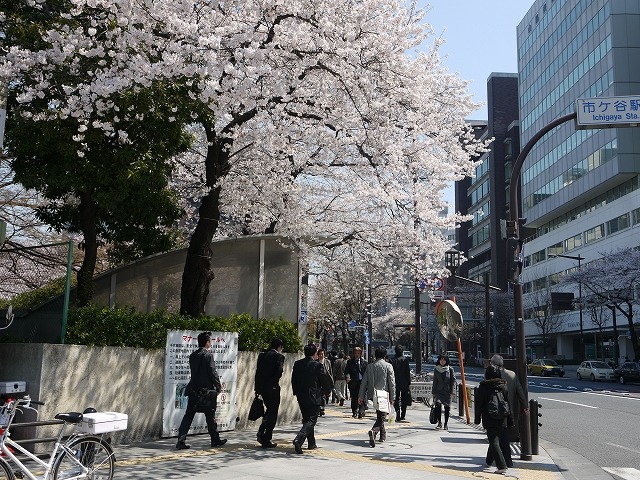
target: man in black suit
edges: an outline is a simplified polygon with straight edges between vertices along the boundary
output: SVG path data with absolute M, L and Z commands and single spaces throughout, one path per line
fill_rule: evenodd
M 285 356 L 281 353 L 283 349 L 283 340 L 276 338 L 272 340 L 268 350 L 260 354 L 258 358 L 255 379 L 255 392 L 261 396 L 265 405 L 265 414 L 257 433 L 257 440 L 263 448 L 272 448 L 278 446 L 270 440 L 272 440 L 272 436 L 277 420 L 280 402 L 280 390 L 279 381 L 282 376 Z
M 209 350 L 211 346 L 211 332 L 202 332 L 197 336 L 199 348 L 190 355 L 189 360 L 191 375 L 190 381 L 186 388 L 188 399 L 187 409 L 179 427 L 176 449 L 189 449 L 190 445 L 186 444 L 187 433 L 197 412 L 196 404 L 197 392 L 201 389 L 215 390 L 219 394 L 222 388 L 219 376 L 216 370 L 213 354 Z M 204 413 L 211 440 L 211 447 L 223 446 L 228 440 L 220 438 L 215 419 L 215 405 L 211 408 L 199 412 Z
M 362 359 L 362 349 L 359 347 L 355 347 L 353 351 L 353 358 L 348 360 L 345 371 L 345 375 L 351 399 L 352 416 L 354 417 L 362 418 L 364 414 L 365 406 L 358 404 L 358 397 L 361 384 L 368 364 Z
M 396 418 L 400 421 L 405 420 L 407 407 L 411 405 L 411 396 L 410 392 L 411 378 L 410 367 L 408 359 L 403 356 L 403 351 L 401 346 L 395 346 L 395 357 L 391 362 L 393 367 L 396 383 L 395 400 L 394 404 L 396 412 Z
M 312 357 L 316 356 L 317 348 L 313 343 L 304 347 L 305 358 L 296 361 L 293 367 L 291 382 L 293 393 L 297 398 L 301 412 L 303 425 L 293 441 L 295 453 L 302 454 L 302 445 L 306 438 L 309 450 L 317 448 L 314 429 L 324 398 L 331 390 L 331 380 L 325 371 L 324 366 Z

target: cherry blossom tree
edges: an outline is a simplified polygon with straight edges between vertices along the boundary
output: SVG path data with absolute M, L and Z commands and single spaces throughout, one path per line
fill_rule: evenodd
M 440 215 L 445 205 L 441 194 L 449 182 L 471 174 L 484 145 L 475 140 L 464 119 L 475 108 L 466 92 L 466 83 L 441 66 L 436 40 L 417 5 L 385 0 L 308 0 L 285 2 L 258 0 L 194 2 L 181 0 L 68 0 L 68 10 L 43 33 L 44 47 L 30 48 L 25 45 L 9 50 L 0 66 L 0 77 L 11 81 L 19 103 L 32 104 L 55 87 L 66 93 L 33 118 L 34 122 L 62 116 L 76 121 L 80 130 L 89 122 L 109 134 L 126 134 L 128 126 L 150 114 L 144 105 L 117 116 L 113 113 L 120 95 L 165 82 L 178 86 L 167 123 L 189 115 L 204 128 L 207 143 L 204 158 L 204 188 L 183 274 L 181 312 L 201 314 L 212 278 L 210 242 L 217 235 L 273 231 L 294 240 L 305 253 L 309 244 L 328 249 L 346 244 L 380 266 L 400 261 L 417 278 L 441 272 L 441 259 L 449 244 L 444 233 L 463 219 L 456 215 Z M 47 0 L 15 0 L 36 9 L 47 7 Z M 52 74 L 64 66 L 70 72 L 64 79 Z M 78 152 L 88 149 L 79 141 Z
M 590 302 L 611 305 L 627 319 L 628 326 L 635 357 L 640 358 L 640 345 L 638 341 L 638 336 L 634 322 L 634 306 L 638 305 L 638 298 L 636 291 L 640 282 L 640 251 L 633 248 L 624 248 L 618 250 L 600 253 L 601 258 L 582 265 L 581 269 L 576 269 L 562 279 L 562 283 L 576 285 L 581 284 L 582 288 Z

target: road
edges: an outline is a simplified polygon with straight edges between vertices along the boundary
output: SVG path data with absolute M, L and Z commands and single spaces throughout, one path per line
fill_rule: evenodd
M 540 411 L 543 415 L 539 420 L 542 425 L 539 434 L 540 438 L 570 449 L 585 457 L 618 479 L 631 480 L 640 480 L 640 436 L 637 429 L 640 424 L 640 384 L 628 384 L 622 385 L 612 382 L 604 382 L 578 381 L 570 371 L 564 378 L 528 376 L 529 398 L 537 400 L 541 406 Z M 469 383 L 473 384 L 481 379 L 482 375 L 478 369 L 470 369 L 466 376 Z

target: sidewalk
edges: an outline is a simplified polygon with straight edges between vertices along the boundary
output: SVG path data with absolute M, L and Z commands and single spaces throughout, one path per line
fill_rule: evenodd
M 416 402 L 407 413 L 407 421 L 388 425 L 388 441 L 370 448 L 367 433 L 374 421 L 370 413 L 361 420 L 352 418 L 349 407 L 327 406 L 325 416 L 320 418 L 316 427 L 316 438 L 320 448 L 300 455 L 295 454 L 291 443 L 300 425 L 280 425 L 276 427 L 273 440 L 279 447 L 271 449 L 261 449 L 255 440 L 256 429 L 221 434 L 230 441 L 223 447 L 210 449 L 208 434 L 188 437 L 191 450 L 175 450 L 175 438 L 140 444 L 116 446 L 116 478 L 159 480 L 184 478 L 195 480 L 215 478 L 239 480 L 260 478 L 271 479 L 300 479 L 313 477 L 354 479 L 366 477 L 405 480 L 449 480 L 475 478 L 498 479 L 506 476 L 527 480 L 565 480 L 574 476 L 564 476 L 541 444 L 540 455 L 534 455 L 532 461 L 521 461 L 517 452 L 513 456 L 515 466 L 505 475 L 494 475 L 495 467 L 487 467 L 484 462 L 488 444 L 485 433 L 479 427 L 466 424 L 463 418 L 453 415 L 449 422 L 449 431 L 437 430 L 428 421 L 429 408 Z

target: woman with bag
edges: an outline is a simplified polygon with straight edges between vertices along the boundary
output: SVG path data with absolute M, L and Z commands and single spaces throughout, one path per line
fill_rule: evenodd
M 369 443 L 371 447 L 375 447 L 375 436 L 380 433 L 379 441 L 383 443 L 386 439 L 385 421 L 387 415 L 393 408 L 393 400 L 395 392 L 395 378 L 392 365 L 385 361 L 386 351 L 386 347 L 378 347 L 375 351 L 375 363 L 369 365 L 366 370 L 360 386 L 358 398 L 358 404 L 361 405 L 368 399 L 373 401 L 376 412 L 376 420 L 372 428 L 369 432 Z
M 443 427 L 442 422 L 442 408 L 444 405 L 444 429 L 448 431 L 448 421 L 450 413 L 450 404 L 456 382 L 455 374 L 449 363 L 449 357 L 445 355 L 439 355 L 437 363 L 435 367 L 433 381 L 432 390 L 438 423 L 435 429 L 440 429 Z

